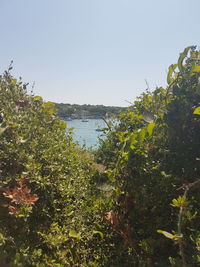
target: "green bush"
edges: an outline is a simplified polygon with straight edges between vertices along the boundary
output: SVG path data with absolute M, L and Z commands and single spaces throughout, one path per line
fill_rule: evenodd
M 26 91 L 27 85 L 13 78 L 9 71 L 0 76 L 0 171 L 0 197 L 1 201 L 0 210 L 1 215 L 0 222 L 0 258 L 3 264 L 13 264 L 17 266 L 78 266 L 94 259 L 89 246 L 90 242 L 94 242 L 92 223 L 94 219 L 91 212 L 92 191 L 91 186 L 91 177 L 93 173 L 93 162 L 89 153 L 78 148 L 71 140 L 70 132 L 66 133 L 66 124 L 57 118 L 54 106 L 51 102 L 43 102 L 41 97 L 28 95 Z
M 142 94 L 129 109 L 118 117 L 118 123 L 107 135 L 107 139 L 103 142 L 97 154 L 97 160 L 107 166 L 107 180 L 114 189 L 112 196 L 112 207 L 108 210 L 107 217 L 108 222 L 121 239 L 121 243 L 126 250 L 129 257 L 124 258 L 116 257 L 114 266 L 122 260 L 122 266 L 170 266 L 195 266 L 200 263 L 199 244 L 200 234 L 199 230 L 200 222 L 199 216 L 200 202 L 199 190 L 200 178 L 200 167 L 199 163 L 200 153 L 200 83 L 200 52 L 193 47 L 188 47 L 181 53 L 177 64 L 171 65 L 169 68 L 167 89 L 157 88 L 152 92 L 148 91 Z

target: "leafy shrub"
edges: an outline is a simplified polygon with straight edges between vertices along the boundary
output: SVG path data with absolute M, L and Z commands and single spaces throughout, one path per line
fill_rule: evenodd
M 200 87 L 199 83 L 200 77 L 200 52 L 193 47 L 188 47 L 181 53 L 177 64 L 173 64 L 169 68 L 167 89 L 157 88 L 152 92 L 144 92 L 127 111 L 118 116 L 119 123 L 108 133 L 107 138 L 102 144 L 97 154 L 97 160 L 107 166 L 107 179 L 113 187 L 112 204 L 106 218 L 108 222 L 121 239 L 121 243 L 126 250 L 128 263 L 118 255 L 115 259 L 116 266 L 120 261 L 124 263 L 120 266 L 170 266 L 195 266 L 200 263 L 199 246 L 199 227 L 200 221 L 199 217 L 200 201 L 199 193 L 200 173 L 199 161 L 200 151 L 200 140 L 199 136 L 200 128 Z
M 95 239 L 91 225 L 94 219 L 90 210 L 92 197 L 91 188 L 91 177 L 94 172 L 92 166 L 93 162 L 89 153 L 80 149 L 72 143 L 70 132 L 66 133 L 66 124 L 57 118 L 54 106 L 51 102 L 43 102 L 41 97 L 28 95 L 26 91 L 27 85 L 13 78 L 8 70 L 0 78 L 0 177 L 0 197 L 1 201 L 0 210 L 1 214 L 0 223 L 0 258 L 4 264 L 13 264 L 17 266 L 79 266 L 93 258 L 88 244 Z

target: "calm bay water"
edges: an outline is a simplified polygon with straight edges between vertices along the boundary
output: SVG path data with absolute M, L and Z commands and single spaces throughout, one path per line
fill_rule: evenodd
M 74 128 L 73 130 L 74 134 L 73 137 L 74 141 L 79 143 L 81 146 L 85 146 L 88 148 L 92 147 L 93 148 L 97 148 L 98 146 L 98 137 L 103 135 L 103 132 L 99 132 L 95 130 L 97 129 L 101 129 L 106 127 L 106 126 L 105 122 L 101 119 L 88 119 L 88 121 L 86 122 L 84 122 L 80 119 L 76 119 L 71 121 L 66 121 L 67 123 L 67 128 Z

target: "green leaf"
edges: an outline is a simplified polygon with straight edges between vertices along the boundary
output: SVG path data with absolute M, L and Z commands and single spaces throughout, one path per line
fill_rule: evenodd
M 125 140 L 125 134 L 127 133 L 121 132 L 118 134 L 118 137 L 120 142 L 124 142 Z
M 35 101 L 42 101 L 42 97 L 38 96 L 36 96 L 32 99 Z
M 161 230 L 157 230 L 157 232 L 162 234 L 166 237 L 173 240 L 177 240 L 179 237 L 176 235 L 174 235 L 166 231 Z
M 133 149 L 135 148 L 135 144 L 137 143 L 136 136 L 137 136 L 136 133 L 132 132 L 134 133 L 131 133 L 129 137 L 130 143 L 130 148 Z
M 195 108 L 194 112 L 193 113 L 193 114 L 200 115 L 200 107 L 196 107 L 198 108 Z
M 180 207 L 184 205 L 186 206 L 187 204 L 187 200 L 185 196 L 180 196 L 176 199 L 173 199 L 172 202 L 171 206 L 172 205 L 174 207 Z
M 104 235 L 101 231 L 93 230 L 93 234 L 99 234 L 102 239 L 104 238 Z
M 146 134 L 146 129 L 144 128 L 140 129 L 138 131 L 138 139 L 141 143 L 144 139 Z
M 180 53 L 180 55 L 178 61 L 178 67 L 180 71 L 183 71 L 184 69 L 183 65 L 183 61 L 185 58 L 186 57 L 184 53 Z
M 81 239 L 81 237 L 79 233 L 78 233 L 74 230 L 70 230 L 69 232 L 69 236 L 74 238 Z
M 156 124 L 154 122 L 150 122 L 152 123 L 149 123 L 147 127 L 147 131 L 149 135 L 150 136 L 151 136 L 154 128 Z
M 191 72 L 200 72 L 200 66 L 198 65 L 194 66 L 193 66 L 191 70 Z
M 180 54 L 178 61 L 178 67 L 180 71 L 184 71 L 184 69 L 183 62 L 186 57 L 187 57 L 188 51 L 192 48 L 194 47 L 192 46 L 188 46 L 190 47 L 185 48 L 183 52 L 181 53 Z
M 12 78 L 12 84 L 15 85 L 17 84 L 17 79 Z
M 170 84 L 171 84 L 173 80 L 172 76 L 177 66 L 177 64 L 171 64 L 169 67 L 167 78 L 167 83 Z

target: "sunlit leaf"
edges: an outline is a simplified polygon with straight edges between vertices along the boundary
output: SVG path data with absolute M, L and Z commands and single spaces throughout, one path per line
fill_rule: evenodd
M 35 101 L 42 101 L 42 97 L 38 96 L 36 96 L 32 99 Z
M 79 233 L 78 233 L 74 230 L 70 230 L 69 232 L 69 236 L 77 239 L 81 239 L 81 237 Z
M 187 200 L 185 196 L 180 196 L 176 199 L 174 199 L 173 198 L 172 203 L 171 205 L 175 207 L 180 207 L 184 205 L 185 207 L 187 204 Z
M 180 237 L 176 235 L 174 235 L 166 231 L 161 230 L 157 230 L 157 232 L 162 234 L 166 237 L 173 240 L 178 240 Z
M 171 83 L 173 80 L 172 76 L 177 66 L 177 64 L 171 64 L 168 71 L 167 79 L 167 83 L 170 84 L 171 84 Z
M 139 128 L 138 134 L 139 132 L 138 137 L 138 138 L 141 143 L 144 139 L 146 134 L 146 129 L 144 128 L 140 129 Z
M 99 234 L 102 239 L 104 238 L 104 235 L 101 231 L 93 230 L 93 234 Z
M 11 80 L 12 85 L 14 85 L 14 87 L 17 83 L 17 79 L 13 78 Z
M 147 127 L 147 131 L 150 137 L 152 135 L 153 131 L 154 128 L 156 124 L 153 122 L 151 123 L 149 123 Z
M 193 66 L 191 70 L 191 72 L 200 72 L 200 66 L 198 65 L 194 66 Z
M 193 113 L 193 114 L 200 115 L 200 107 L 196 107 L 198 108 L 195 108 L 194 112 Z
M 190 47 L 185 48 L 183 52 L 181 53 L 180 54 L 178 61 L 178 67 L 180 71 L 183 71 L 184 69 L 183 62 L 186 57 L 187 57 L 188 51 L 192 48 L 194 47 L 192 46 L 188 46 Z

